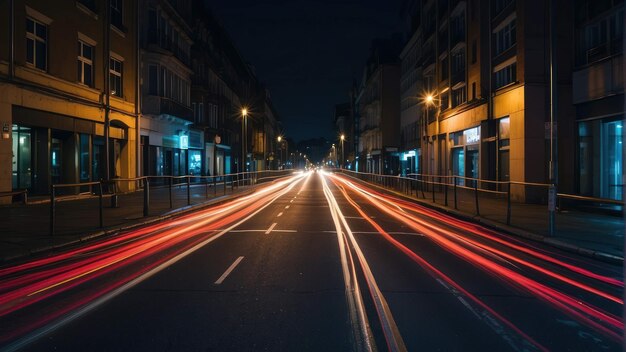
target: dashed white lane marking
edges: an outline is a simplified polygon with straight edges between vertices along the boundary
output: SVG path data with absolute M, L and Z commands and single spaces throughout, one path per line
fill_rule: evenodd
M 224 273 L 220 277 L 214 284 L 216 285 L 220 285 L 236 267 L 244 258 L 244 256 L 239 256 Z
M 290 207 L 290 205 L 288 205 L 284 207 L 286 208 L 284 209 L 289 209 Z
M 291 202 L 289 203 L 293 203 L 293 199 L 289 201 Z
M 283 215 L 283 212 L 281 212 L 276 216 L 279 217 Z
M 231 233 L 241 233 L 258 232 L 262 232 L 264 233 L 269 230 L 265 229 L 248 229 L 246 230 L 232 230 L 228 232 Z M 272 229 L 272 233 L 280 232 L 289 233 L 295 233 L 299 231 L 295 230 L 276 229 Z
M 392 235 L 407 235 L 414 236 L 425 237 L 425 235 L 420 233 L 408 232 L 398 232 L 390 231 L 386 233 L 388 233 Z M 352 231 L 353 234 L 379 234 L 379 232 L 375 231 Z M 321 232 L 325 233 L 336 233 L 336 231 L 331 230 L 327 230 Z
M 278 223 L 273 223 L 265 232 L 265 234 L 270 234 L 274 228 L 277 224 Z

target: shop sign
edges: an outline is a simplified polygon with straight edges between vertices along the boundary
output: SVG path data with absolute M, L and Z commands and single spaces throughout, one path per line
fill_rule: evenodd
M 180 149 L 185 149 L 185 150 L 189 148 L 189 136 L 185 135 L 181 135 L 179 138 L 179 141 Z
M 463 131 L 463 133 L 465 140 L 465 144 L 474 144 L 480 142 L 480 131 L 478 127 L 476 127 Z

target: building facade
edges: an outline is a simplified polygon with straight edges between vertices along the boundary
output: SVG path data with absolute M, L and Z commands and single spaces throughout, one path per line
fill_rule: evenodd
M 559 13 L 554 22 L 559 44 L 554 52 L 550 52 L 550 2 L 534 1 L 497 0 L 488 2 L 472 0 L 411 1 L 406 22 L 409 26 L 409 39 L 402 53 L 404 68 L 403 131 L 405 136 L 403 148 L 406 154 L 414 150 L 419 160 L 416 167 L 422 174 L 453 175 L 492 180 L 548 183 L 550 176 L 550 54 L 555 55 L 559 63 L 555 71 L 558 93 L 553 100 L 558 107 L 555 119 L 558 131 L 557 155 L 562 156 L 558 159 L 559 191 L 570 192 L 574 191 L 574 181 L 566 175 L 576 172 L 575 158 L 567 151 L 575 149 L 571 78 L 572 8 L 567 2 L 556 0 Z M 523 199 L 536 197 L 528 187 L 514 187 L 513 192 L 514 198 Z M 419 99 L 417 103 L 412 102 L 415 93 Z M 419 148 L 414 140 L 419 137 Z M 416 122 L 419 126 L 413 131 Z
M 413 173 L 420 173 L 421 144 L 420 142 L 423 130 L 420 126 L 423 100 L 428 93 L 424 89 L 424 84 L 420 81 L 423 77 L 420 65 L 416 64 L 421 55 L 421 44 L 422 38 L 420 25 L 421 21 L 419 1 L 405 1 L 402 13 L 407 14 L 403 19 L 407 37 L 406 43 L 399 56 L 401 64 L 400 91 L 400 139 L 401 151 L 400 156 L 401 172 L 405 175 Z
M 352 169 L 352 165 L 354 161 L 354 150 L 353 146 L 354 134 L 354 125 L 352 107 L 350 102 L 335 105 L 334 114 L 334 118 L 335 128 L 337 132 L 337 137 L 335 142 L 338 147 L 338 167 Z
M 136 155 L 138 144 L 137 46 L 136 3 L 130 1 L 112 0 L 105 1 L 87 0 L 54 2 L 35 0 L 1 2 L 0 13 L 5 25 L 0 28 L 0 121 L 2 128 L 0 143 L 0 192 L 26 188 L 32 194 L 48 194 L 51 184 L 94 181 L 116 177 L 135 177 L 137 173 Z
M 575 189 L 581 195 L 621 200 L 623 196 L 623 144 L 624 96 L 624 55 L 623 51 L 624 17 L 624 1 L 608 1 L 594 2 L 586 0 L 580 0 L 576 2 L 574 17 L 574 68 L 572 76 L 573 86 L 573 101 L 575 105 L 576 123 L 575 128 L 578 146 L 576 156 L 577 171 L 574 175 Z
M 142 114 L 140 134 L 141 144 L 141 175 L 159 176 L 170 175 L 206 175 L 204 141 L 204 136 L 201 130 L 195 128 L 191 97 L 191 80 L 193 72 L 191 66 L 191 48 L 192 44 L 190 23 L 192 14 L 191 1 L 141 0 L 139 13 L 141 56 L 141 108 Z
M 399 159 L 398 154 L 400 142 L 399 136 L 400 116 L 400 64 L 398 58 L 398 54 L 401 42 L 399 37 L 393 37 L 389 39 L 380 39 L 373 42 L 355 104 L 358 106 L 357 110 L 359 125 L 358 170 L 375 173 L 386 174 L 399 174 Z

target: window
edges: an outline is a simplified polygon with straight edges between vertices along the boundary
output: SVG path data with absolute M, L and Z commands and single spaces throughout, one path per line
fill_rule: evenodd
M 452 76 L 454 83 L 464 80 L 465 76 L 465 64 L 466 66 L 465 50 L 461 49 L 451 54 Z
M 158 95 L 158 66 L 154 65 L 150 65 L 149 68 L 149 75 L 148 79 L 149 93 L 151 95 Z
M 495 89 L 497 89 L 507 85 L 516 81 L 516 63 L 507 66 L 495 72 L 494 77 L 495 75 Z
M 452 92 L 452 107 L 455 107 L 460 105 L 466 102 L 466 86 L 464 86 L 457 89 L 453 89 Z
M 78 42 L 77 73 L 77 81 L 90 87 L 93 87 L 93 62 L 94 50 L 93 46 L 89 45 L 84 42 L 79 40 Z
M 47 26 L 42 23 L 30 18 L 26 18 L 26 62 L 41 70 L 47 70 Z
M 516 21 L 517 20 L 513 19 L 499 30 L 495 34 L 495 55 L 498 55 L 502 53 L 513 46 L 516 42 Z
M 123 73 L 122 62 L 110 57 L 109 77 L 110 81 L 110 89 L 111 95 L 122 97 L 123 91 L 122 92 L 123 87 L 122 85 L 123 77 Z
M 442 81 L 448 79 L 448 57 L 446 56 L 441 62 L 441 79 Z
M 123 30 L 123 21 L 122 4 L 122 0 L 110 0 L 111 16 L 111 24 L 121 30 Z

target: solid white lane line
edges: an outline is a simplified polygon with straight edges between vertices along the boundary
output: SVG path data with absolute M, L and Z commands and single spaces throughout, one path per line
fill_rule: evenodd
M 357 258 L 361 266 L 365 279 L 370 291 L 374 305 L 380 319 L 381 327 L 384 333 L 388 345 L 388 349 L 392 351 L 406 351 L 406 347 L 387 302 L 382 293 L 375 279 L 367 261 L 360 247 L 339 206 L 335 197 L 323 178 L 323 185 L 327 194 L 327 200 L 329 204 L 334 210 L 335 215 L 342 225 L 345 230 L 344 238 L 351 243 Z
M 278 223 L 273 223 L 265 232 L 265 234 L 270 234 L 271 232 L 277 224 Z
M 295 233 L 298 231 L 296 230 L 279 230 L 275 229 L 273 230 L 272 231 L 272 232 L 276 232 L 291 233 Z
M 355 269 L 354 261 L 347 245 L 347 241 L 344 237 L 339 218 L 337 208 L 329 206 L 330 211 L 336 230 L 334 231 L 337 237 L 344 279 L 345 293 L 348 303 L 349 313 L 355 341 L 357 345 L 355 350 L 371 352 L 375 350 L 375 343 L 368 319 L 366 313 Z M 323 191 L 327 201 L 330 205 L 334 199 L 324 177 L 320 173 L 320 178 L 322 182 Z
M 288 209 L 291 207 L 288 205 L 284 207 L 286 208 L 284 209 Z
M 283 212 L 281 212 L 276 216 L 279 217 L 283 215 Z
M 224 273 L 220 277 L 214 284 L 219 285 L 225 280 L 228 276 L 244 258 L 244 256 L 239 256 Z

